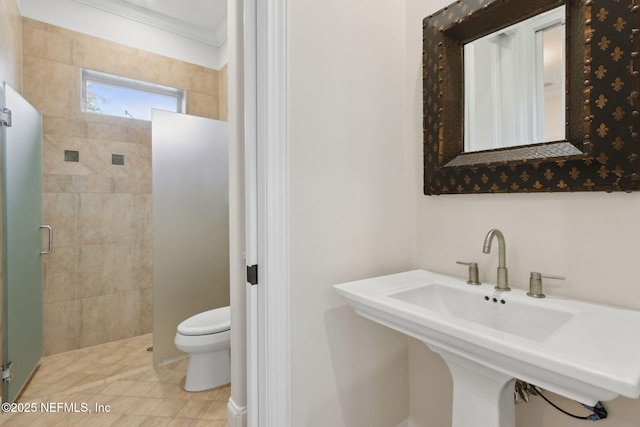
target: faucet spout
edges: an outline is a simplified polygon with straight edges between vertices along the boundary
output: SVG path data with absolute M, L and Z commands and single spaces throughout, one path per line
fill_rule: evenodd
M 506 265 L 506 246 L 503 233 L 497 229 L 491 229 L 486 236 L 483 245 L 483 253 L 489 254 L 491 250 L 491 244 L 495 236 L 498 240 L 499 252 L 499 264 L 497 270 L 497 285 L 494 289 L 501 291 L 510 291 L 511 289 L 508 284 L 508 273 Z

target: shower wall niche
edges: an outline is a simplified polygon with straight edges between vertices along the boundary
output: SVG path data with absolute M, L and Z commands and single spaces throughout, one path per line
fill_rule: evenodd
M 226 66 L 219 71 L 161 56 L 25 18 L 23 22 L 23 47 L 24 95 L 44 116 L 44 221 L 56 230 L 53 253 L 45 262 L 44 326 L 45 354 L 49 355 L 152 332 L 152 255 L 151 122 L 81 112 L 81 71 L 83 67 L 156 83 L 186 89 L 187 114 L 226 120 L 226 88 L 220 89 L 220 84 L 226 84 Z M 124 156 L 124 165 L 112 165 L 113 154 Z M 77 161 L 65 161 L 65 151 L 77 152 Z

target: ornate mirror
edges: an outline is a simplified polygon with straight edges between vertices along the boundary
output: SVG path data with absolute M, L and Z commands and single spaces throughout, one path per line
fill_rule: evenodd
M 640 191 L 640 72 L 640 0 L 459 0 L 423 20 L 423 69 L 424 191 L 426 195 L 439 194 L 562 191 Z M 547 64 L 555 57 L 553 67 Z

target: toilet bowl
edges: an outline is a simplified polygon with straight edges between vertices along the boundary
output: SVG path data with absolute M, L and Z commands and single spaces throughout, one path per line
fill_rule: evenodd
M 206 390 L 230 383 L 230 307 L 223 307 L 197 314 L 185 320 L 178 325 L 174 343 L 179 350 L 189 354 L 188 366 L 184 389 L 192 392 Z

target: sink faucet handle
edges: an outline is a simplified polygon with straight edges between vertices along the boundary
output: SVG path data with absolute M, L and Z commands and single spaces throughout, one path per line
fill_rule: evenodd
M 475 262 L 466 262 L 458 261 L 455 263 L 462 265 L 466 265 L 469 267 L 468 272 L 468 279 L 467 283 L 473 285 L 480 285 L 481 283 L 479 280 L 479 275 L 478 264 Z
M 530 289 L 527 295 L 531 297 L 538 298 L 546 298 L 542 290 L 542 278 L 546 278 L 558 280 L 565 280 L 565 277 L 553 275 L 538 273 L 540 272 L 531 272 L 530 279 Z
M 565 280 L 566 278 L 562 276 L 552 275 L 547 274 L 543 273 L 539 273 L 541 278 L 546 278 L 558 280 Z

